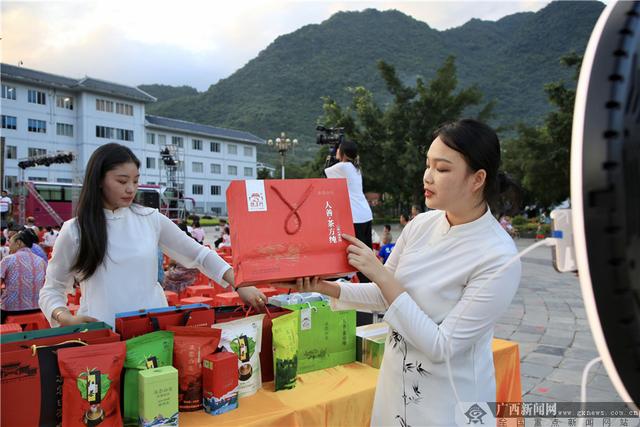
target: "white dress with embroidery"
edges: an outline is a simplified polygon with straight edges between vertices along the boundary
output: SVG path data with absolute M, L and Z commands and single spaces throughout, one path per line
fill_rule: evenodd
M 455 415 L 456 400 L 448 377 L 445 356 L 450 345 L 452 355 L 450 361 L 454 382 L 461 402 L 496 402 L 495 375 L 491 342 L 495 323 L 509 305 L 519 286 L 521 271 L 521 263 L 515 262 L 484 287 L 486 279 L 518 253 L 513 241 L 488 210 L 483 216 L 473 222 L 451 227 L 443 211 L 432 211 L 418 215 L 404 229 L 385 266 L 406 289 L 389 307 L 376 284 L 341 284 L 340 299 L 331 301 L 334 309 L 369 309 L 386 312 L 384 319 L 390 326 L 391 331 L 387 339 L 376 391 L 371 425 L 382 426 L 456 426 Z

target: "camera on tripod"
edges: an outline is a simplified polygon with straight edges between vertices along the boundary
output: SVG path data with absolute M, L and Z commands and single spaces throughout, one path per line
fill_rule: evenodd
M 320 145 L 331 145 L 329 156 L 328 154 L 325 164 L 325 168 L 329 167 L 338 162 L 336 158 L 337 148 L 345 140 L 344 127 L 338 127 L 332 128 L 321 125 L 316 126 L 317 134 L 316 143 Z

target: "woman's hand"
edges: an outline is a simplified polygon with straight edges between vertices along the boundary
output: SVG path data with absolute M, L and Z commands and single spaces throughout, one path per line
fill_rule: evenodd
M 79 315 L 74 315 L 70 312 L 65 310 L 57 315 L 57 319 L 60 326 L 67 326 L 83 324 L 84 323 L 97 322 L 98 320 L 94 318 L 89 316 Z
M 258 288 L 254 287 L 245 287 L 241 288 L 238 288 L 237 291 L 241 299 L 247 304 L 251 305 L 254 309 L 260 313 L 265 312 L 265 306 L 267 302 L 267 298 Z
M 385 270 L 383 265 L 374 252 L 374 251 L 361 241 L 353 236 L 346 234 L 342 234 L 342 237 L 346 240 L 351 243 L 347 249 L 347 257 L 349 264 L 365 275 L 374 282 L 376 282 Z
M 299 278 L 294 282 L 290 282 L 270 283 L 271 286 L 286 288 L 296 292 L 317 292 L 335 298 L 339 298 L 340 292 L 339 284 L 335 282 L 324 280 L 316 276 L 312 278 L 309 277 Z

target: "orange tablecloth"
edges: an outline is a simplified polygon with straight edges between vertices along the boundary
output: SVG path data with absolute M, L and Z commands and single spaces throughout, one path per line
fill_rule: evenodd
M 201 411 L 189 413 L 180 412 L 180 424 L 187 427 L 216 426 L 369 426 L 375 389 L 379 370 L 357 362 L 351 364 L 300 375 L 295 389 L 291 390 L 275 392 L 273 382 L 264 384 L 263 388 L 254 395 L 240 400 L 238 409 L 222 415 L 212 416 Z M 497 401 L 510 402 L 521 402 L 521 390 L 519 352 L 517 343 L 496 339 L 493 343 L 494 361 L 496 367 Z

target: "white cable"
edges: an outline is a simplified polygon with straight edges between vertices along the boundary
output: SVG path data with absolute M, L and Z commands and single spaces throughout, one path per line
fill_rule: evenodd
M 583 416 L 578 417 L 578 427 L 583 427 L 585 418 L 584 413 L 587 401 L 587 384 L 588 374 L 593 365 L 594 365 L 602 360 L 601 357 L 596 357 L 589 362 L 584 368 L 582 373 L 581 388 L 581 412 L 582 413 L 578 414 Z
M 447 340 L 445 359 L 450 384 L 453 390 L 455 398 L 457 403 L 457 407 L 462 410 L 461 403 L 457 390 L 454 383 L 450 362 L 452 351 L 451 345 L 457 324 L 460 319 L 466 310 L 473 302 L 477 293 L 481 290 L 499 274 L 526 254 L 541 246 L 554 246 L 556 242 L 556 238 L 545 238 L 545 239 L 535 243 L 520 252 L 492 274 L 473 294 L 470 301 L 466 305 L 457 317 L 453 325 L 450 335 L 450 339 Z

